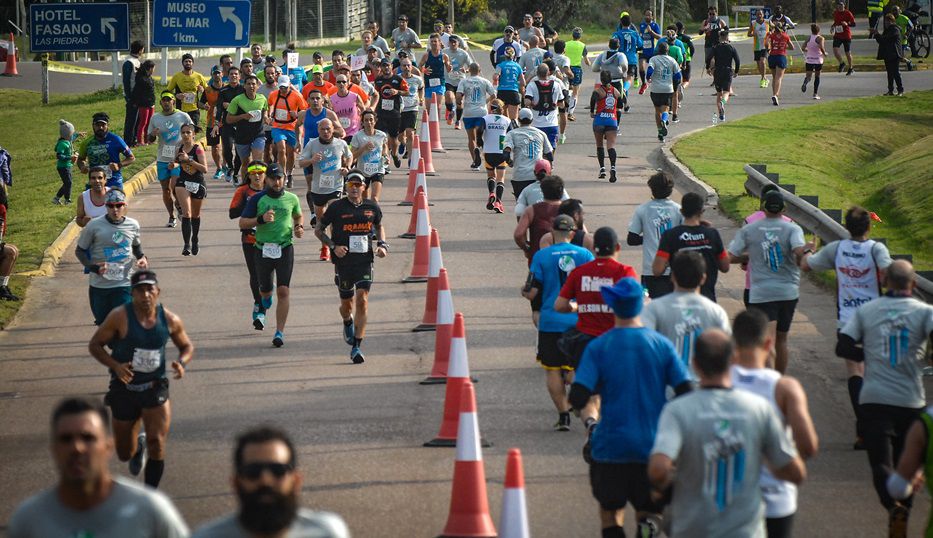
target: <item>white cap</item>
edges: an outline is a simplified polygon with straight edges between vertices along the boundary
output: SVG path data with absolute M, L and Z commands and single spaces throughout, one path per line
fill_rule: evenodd
M 277 81 L 277 85 L 280 87 L 285 86 L 291 86 L 290 79 L 288 76 L 283 74 L 278 77 Z
M 532 110 L 528 108 L 521 108 L 518 113 L 518 120 L 527 120 L 531 121 L 534 117 Z

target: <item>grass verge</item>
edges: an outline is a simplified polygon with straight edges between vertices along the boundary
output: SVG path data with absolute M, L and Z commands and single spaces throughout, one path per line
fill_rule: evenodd
M 73 123 L 78 131 L 86 131 L 93 137 L 90 122 L 94 112 L 105 111 L 110 114 L 112 131 L 121 136 L 126 107 L 121 93 L 109 90 L 80 95 L 51 95 L 50 105 L 42 105 L 38 92 L 8 89 L 0 89 L 0 102 L 4 103 L 4 121 L 0 123 L 0 141 L 11 154 L 14 183 L 9 192 L 9 201 L 7 240 L 20 249 L 20 256 L 14 269 L 11 288 L 15 294 L 24 297 L 29 283 L 27 279 L 15 274 L 36 269 L 41 262 L 44 251 L 74 216 L 76 205 L 64 206 L 52 205 L 50 201 L 62 183 L 56 171 L 54 147 L 59 135 L 58 120 L 65 119 Z M 127 180 L 154 160 L 155 148 L 151 146 L 133 149 L 137 161 L 122 172 Z M 8 324 L 22 303 L 0 301 L 0 329 Z M 75 166 L 73 180 L 72 199 L 76 200 L 86 181 Z
M 772 112 L 721 125 L 678 140 L 673 147 L 674 154 L 699 178 L 716 189 L 720 196 L 722 210 L 736 221 L 757 209 L 758 201 L 744 193 L 746 163 L 765 163 L 769 172 L 779 173 L 783 182 L 796 184 L 796 194 L 817 195 L 822 208 L 846 208 L 857 203 L 877 213 L 885 222 L 874 224 L 873 237 L 886 239 L 891 253 L 912 254 L 915 266 L 922 270 L 933 269 L 933 155 L 929 148 L 933 140 L 933 91 L 918 91 L 901 98 L 880 96 L 846 100 Z

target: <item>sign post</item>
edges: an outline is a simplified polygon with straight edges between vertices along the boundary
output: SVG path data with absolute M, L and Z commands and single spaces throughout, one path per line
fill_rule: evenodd
M 45 4 L 39 3 L 30 5 L 30 43 L 32 52 L 113 52 L 129 49 L 130 34 L 129 27 L 129 4 L 112 2 L 90 4 L 68 3 Z
M 176 47 L 193 48 L 224 47 L 228 48 L 249 46 L 250 34 L 251 4 L 250 0 L 153 0 L 153 24 L 152 47 Z

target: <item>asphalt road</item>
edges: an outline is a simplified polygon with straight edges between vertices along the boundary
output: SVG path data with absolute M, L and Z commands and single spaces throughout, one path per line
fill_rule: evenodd
M 254 332 L 249 319 L 251 304 L 236 225 L 226 218 L 231 187 L 209 180 L 199 257 L 182 257 L 179 229 L 167 229 L 158 189 L 150 187 L 132 200 L 129 214 L 142 222 L 144 247 L 162 283 L 162 303 L 182 317 L 198 351 L 186 379 L 172 383 L 173 425 L 162 487 L 193 526 L 231 510 L 235 504 L 229 485 L 232 439 L 237 432 L 260 423 L 277 423 L 293 433 L 306 479 L 303 504 L 341 513 L 356 536 L 435 536 L 441 531 L 448 515 L 454 450 L 422 448 L 422 443 L 434 437 L 441 421 L 444 388 L 418 385 L 432 365 L 434 333 L 410 333 L 422 315 L 424 284 L 399 284 L 410 264 L 413 242 L 393 238 L 391 256 L 377 263 L 363 366 L 351 365 L 342 339 L 331 265 L 317 261 L 318 244 L 308 237 L 297 241 L 291 312 L 284 349 L 271 348 L 271 331 Z M 523 451 L 530 524 L 535 536 L 599 536 L 599 525 L 580 448 L 584 429 L 575 421 L 569 434 L 550 431 L 556 415 L 545 390 L 543 372 L 534 364 L 534 334 L 527 303 L 518 294 L 526 273 L 525 261 L 512 242 L 511 202 L 502 216 L 484 210 L 486 192 L 483 174 L 469 171 L 464 134 L 443 125 L 444 154 L 433 154 L 440 175 L 428 178 L 432 223 L 439 231 L 456 309 L 465 315 L 471 370 L 481 380 L 476 387 L 481 432 L 494 446 L 483 450 L 492 517 L 499 521 L 506 452 L 512 446 Z M 108 375 L 85 349 L 93 329 L 87 301 L 87 281 L 73 255 L 67 255 L 54 278 L 36 280 L 16 321 L 0 337 L 0 491 L 0 526 L 7 521 L 18 501 L 56 481 L 47 450 L 49 410 L 63 394 L 104 394 Z M 797 536 L 881 536 L 886 530 L 886 515 L 872 491 L 866 453 L 851 451 L 853 435 L 843 367 L 833 355 L 835 311 L 831 294 L 804 280 L 791 338 L 790 373 L 803 381 L 821 440 L 820 454 L 809 462 L 809 480 L 801 487 Z M 633 96 L 633 111 L 624 118 L 618 184 L 598 181 L 589 121 L 571 122 L 567 144 L 558 148 L 555 172 L 564 176 L 570 195 L 584 200 L 588 229 L 611 224 L 623 237 L 634 208 L 650 197 L 645 181 L 654 168 L 658 145 L 648 96 Z M 878 94 L 884 90 L 883 74 L 857 73 L 851 77 L 830 74 L 823 79 L 824 100 Z M 673 136 L 706 126 L 714 106 L 706 78 L 697 78 Z M 754 77 L 740 77 L 729 110 L 730 119 L 775 110 Z M 390 239 L 405 230 L 409 211 L 394 204 L 403 195 L 406 173 L 396 170 L 387 179 L 383 206 Z M 719 301 L 733 315 L 741 308 L 742 273 L 735 268 L 720 279 Z M 813 104 L 799 89 L 800 75 L 789 75 L 782 107 Z M 918 495 L 912 528 L 917 536 L 930 504 L 925 492 Z M 933 87 L 931 72 L 905 73 L 907 89 Z M 641 248 L 623 247 L 622 260 L 640 269 Z M 734 224 L 711 212 L 726 241 L 736 232 Z M 125 474 L 125 466 L 113 463 L 113 470 Z

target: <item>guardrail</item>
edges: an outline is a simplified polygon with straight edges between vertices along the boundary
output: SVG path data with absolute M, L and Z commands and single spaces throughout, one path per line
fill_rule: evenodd
M 761 190 L 765 185 L 773 183 L 778 185 L 785 197 L 785 214 L 806 230 L 817 236 L 824 243 L 849 238 L 850 234 L 842 225 L 842 209 L 819 209 L 817 196 L 797 196 L 795 184 L 780 183 L 779 174 L 767 172 L 767 166 L 762 164 L 747 164 L 744 168 L 747 175 L 745 190 L 752 196 L 759 197 Z M 929 303 L 933 302 L 933 283 L 929 272 L 918 272 L 915 293 L 919 298 Z M 892 254 L 892 258 L 912 260 L 912 254 Z M 883 243 L 883 239 L 876 238 Z

